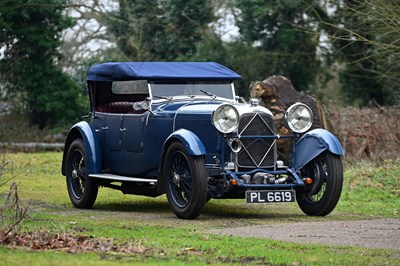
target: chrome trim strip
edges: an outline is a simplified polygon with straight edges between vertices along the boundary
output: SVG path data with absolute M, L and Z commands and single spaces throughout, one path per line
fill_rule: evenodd
M 139 182 L 153 183 L 157 183 L 157 179 L 152 179 L 138 178 L 132 177 L 122 176 L 111 174 L 90 174 L 89 177 L 93 178 L 97 178 L 110 180 L 117 181 Z

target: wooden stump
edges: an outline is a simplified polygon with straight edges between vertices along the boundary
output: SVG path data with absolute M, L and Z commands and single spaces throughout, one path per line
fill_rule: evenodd
M 275 121 L 275 125 L 278 135 L 288 135 L 290 132 L 286 124 L 284 116 L 287 109 L 293 104 L 297 102 L 303 103 L 309 106 L 313 113 L 313 124 L 312 128 L 327 128 L 327 123 L 325 122 L 324 113 L 318 101 L 310 95 L 298 92 L 295 89 L 291 83 L 286 77 L 273 75 L 275 76 L 268 77 L 262 81 L 255 81 L 250 86 L 250 94 L 252 98 L 259 98 L 263 101 L 261 103 L 273 113 Z M 292 147 L 290 139 L 280 139 L 277 141 L 278 149 L 278 159 L 288 162 L 290 158 Z

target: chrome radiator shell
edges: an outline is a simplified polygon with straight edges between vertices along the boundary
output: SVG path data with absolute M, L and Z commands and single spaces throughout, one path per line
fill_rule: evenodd
M 239 122 L 238 133 L 239 139 L 242 147 L 236 155 L 237 156 L 236 161 L 238 166 L 244 168 L 271 168 L 275 167 L 277 156 L 276 139 L 274 138 L 275 134 L 274 117 L 270 112 L 254 112 L 248 113 L 241 114 Z M 264 138 L 267 136 L 271 136 L 271 138 Z

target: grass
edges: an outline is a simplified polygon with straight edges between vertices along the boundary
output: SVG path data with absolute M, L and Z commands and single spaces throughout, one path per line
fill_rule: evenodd
M 147 252 L 126 253 L 122 252 L 82 252 L 71 254 L 64 251 L 36 251 L 20 248 L 0 247 L 0 265 L 123 265 L 127 264 L 144 265 L 162 264 L 167 265 L 271 264 L 290 265 L 399 265 L 399 251 L 309 244 L 297 244 L 266 239 L 248 238 L 215 235 L 207 232 L 210 229 L 295 221 L 343 220 L 376 217 L 398 217 L 400 208 L 399 191 L 400 164 L 386 163 L 381 166 L 364 163 L 347 166 L 344 188 L 340 202 L 334 212 L 326 218 L 309 217 L 301 213 L 296 204 L 274 205 L 246 205 L 243 200 L 211 200 L 200 217 L 194 221 L 178 220 L 169 209 L 165 196 L 150 198 L 128 195 L 109 189 L 100 189 L 94 209 L 88 210 L 74 209 L 69 201 L 64 178 L 60 172 L 61 153 L 28 153 L 7 154 L 7 159 L 14 162 L 14 173 L 19 186 L 19 197 L 31 207 L 29 218 L 23 222 L 20 232 L 38 232 L 60 234 L 71 234 L 75 236 L 89 236 L 99 241 L 112 239 L 115 243 L 128 243 L 133 247 Z M 8 186 L 1 186 L 0 194 L 5 194 Z
M 342 199 L 339 203 L 338 210 L 341 211 L 359 213 L 370 216 L 399 217 L 400 205 L 400 163 L 386 162 L 380 165 L 375 165 L 369 162 L 362 162 L 351 166 L 350 165 L 345 173 L 345 181 L 344 190 L 342 194 Z

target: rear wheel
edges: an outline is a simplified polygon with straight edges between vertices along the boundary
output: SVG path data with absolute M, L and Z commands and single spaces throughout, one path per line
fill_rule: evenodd
M 68 151 L 66 165 L 66 180 L 68 192 L 71 201 L 74 206 L 78 208 L 90 208 L 94 205 L 98 192 L 98 183 L 93 178 L 89 178 L 88 175 L 86 165 L 86 156 L 84 143 L 81 139 L 77 139 L 73 141 Z
M 207 197 L 207 177 L 208 177 L 203 156 L 192 156 L 188 154 L 183 144 L 179 142 L 173 142 L 167 150 L 162 172 L 165 179 L 165 188 L 170 207 L 177 217 L 184 219 L 193 219 L 199 216 L 205 205 Z
M 326 151 L 318 156 L 310 162 L 300 171 L 303 178 L 311 178 L 313 181 L 311 185 L 307 185 L 304 189 L 296 191 L 296 198 L 299 206 L 304 213 L 311 216 L 324 216 L 330 213 L 336 206 L 339 200 L 342 188 L 343 180 L 343 169 L 341 159 L 341 157 Z

